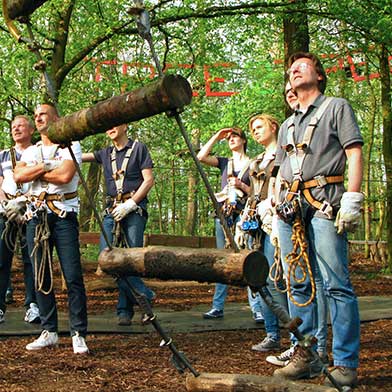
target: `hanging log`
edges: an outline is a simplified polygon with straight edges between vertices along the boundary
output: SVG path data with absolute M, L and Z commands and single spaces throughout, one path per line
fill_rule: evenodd
M 133 275 L 164 280 L 187 280 L 203 282 L 216 282 L 239 286 L 246 286 L 247 282 L 244 276 L 244 265 L 257 265 L 257 261 L 268 266 L 268 262 L 263 254 L 257 251 L 243 251 L 234 254 L 231 250 L 221 249 L 193 249 L 176 247 L 150 246 L 142 248 L 120 248 L 106 249 L 101 252 L 98 259 L 100 267 L 104 272 L 114 275 Z M 268 267 L 263 276 L 253 279 L 262 285 L 268 275 Z M 259 269 L 255 268 L 255 274 L 259 274 Z M 247 271 L 251 273 L 248 266 Z
M 167 75 L 158 79 L 153 82 L 138 89 L 103 101 L 90 108 L 83 109 L 75 113 L 61 118 L 50 126 L 48 133 L 50 140 L 55 143 L 62 144 L 66 144 L 72 141 L 81 140 L 90 135 L 101 133 L 116 126 L 146 118 L 161 113 L 181 109 L 191 102 L 192 95 L 192 91 L 191 87 L 186 79 L 179 75 Z
M 38 8 L 48 0 L 7 0 L 6 5 L 8 13 L 9 18 L 13 20 L 21 17 L 25 17 L 31 14 Z
M 190 392 L 232 392 L 236 391 L 247 392 L 337 392 L 335 388 L 325 386 L 288 381 L 280 378 L 263 376 L 236 374 L 202 373 L 197 377 L 189 374 L 186 379 L 186 390 Z

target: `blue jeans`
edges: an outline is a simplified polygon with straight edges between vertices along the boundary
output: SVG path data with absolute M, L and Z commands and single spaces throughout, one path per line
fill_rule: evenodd
M 331 318 L 333 337 L 332 348 L 335 366 L 342 366 L 357 369 L 359 360 L 360 328 L 360 322 L 357 299 L 350 281 L 348 267 L 348 244 L 346 235 L 338 235 L 333 221 L 310 215 L 306 221 L 306 233 L 309 249 L 309 258 L 314 274 L 318 270 L 323 289 L 326 298 Z M 316 336 L 319 320 L 319 313 L 322 313 L 322 306 L 314 301 L 307 307 L 299 307 L 289 301 L 289 309 L 291 317 L 300 317 L 304 322 L 299 328 L 302 333 Z M 291 235 L 292 231 L 292 226 L 279 219 L 278 225 L 282 259 L 292 251 Z M 302 303 L 306 302 L 312 293 L 309 279 L 302 283 L 297 283 L 291 280 L 293 297 L 297 302 Z M 304 216 L 310 211 L 304 205 Z M 283 263 L 284 267 L 287 273 L 287 264 Z M 326 316 L 320 315 L 326 321 Z
M 212 305 L 213 308 L 219 310 L 223 310 L 225 302 L 228 292 L 228 285 L 220 283 L 216 283 L 215 288 Z M 225 237 L 223 229 L 218 218 L 215 218 L 215 225 L 216 247 L 219 249 L 225 249 Z M 258 312 L 262 311 L 261 298 L 258 292 L 254 298 L 250 293 L 250 291 L 248 288 L 248 299 L 250 307 L 252 312 Z
M 280 336 L 279 319 L 272 311 L 262 298 L 260 298 L 260 302 L 264 318 L 264 322 L 265 328 L 267 335 L 274 339 L 276 341 L 280 341 Z M 287 297 L 286 293 L 282 293 L 277 290 L 273 281 L 268 277 L 267 280 L 267 287 L 272 296 L 273 300 L 282 307 L 286 310 L 288 310 Z M 263 248 L 262 250 L 269 263 L 270 268 L 274 262 L 274 257 L 275 249 L 271 243 L 269 235 L 265 235 L 263 242 Z
M 48 223 L 50 234 L 49 241 L 51 254 L 55 246 L 68 292 L 68 302 L 70 327 L 71 337 L 77 332 L 82 336 L 86 336 L 87 330 L 87 304 L 80 257 L 79 236 L 79 227 L 76 213 L 72 212 L 68 212 L 65 218 L 61 218 L 53 213 L 48 214 Z M 58 318 L 57 309 L 54 291 L 52 290 L 47 294 L 37 291 L 37 300 L 40 312 L 42 329 L 55 333 L 58 329 Z M 30 255 L 34 248 L 34 240 L 36 227 L 39 223 L 38 218 L 33 218 L 27 224 L 26 236 L 28 245 Z M 37 251 L 36 258 L 37 265 L 32 257 L 34 274 L 36 275 L 40 268 L 42 260 L 42 247 L 40 246 Z M 50 277 L 48 268 L 45 268 L 45 273 L 43 279 L 43 289 L 48 290 L 50 283 Z
M 5 311 L 6 307 L 5 302 L 5 298 L 7 290 L 10 284 L 11 269 L 14 252 L 8 248 L 5 239 L 0 238 L 0 307 L 1 310 Z M 25 300 L 24 304 L 27 308 L 32 302 L 37 302 L 35 293 L 33 272 L 25 237 L 25 226 L 23 226 L 20 241 L 24 273 L 25 295 Z M 3 216 L 0 216 L 0 237 L 4 230 L 5 229 L 6 221 Z M 13 231 L 10 236 L 9 239 L 10 244 L 14 244 L 16 240 L 16 231 Z
M 117 281 L 119 291 L 119 295 L 117 307 L 117 315 L 133 317 L 133 307 L 137 303 L 129 288 L 128 284 L 129 284 L 140 293 L 144 294 L 151 301 L 156 294 L 151 289 L 146 286 L 140 277 L 128 275 L 120 277 Z M 143 247 L 144 238 L 144 232 L 147 221 L 146 217 L 142 216 L 135 212 L 132 212 L 122 219 L 120 223 L 122 229 L 129 247 Z M 109 241 L 113 243 L 113 231 L 115 224 L 115 222 L 111 214 L 107 214 L 104 218 L 103 223 L 104 229 Z M 108 246 L 103 236 L 101 233 L 100 242 L 100 249 L 101 251 Z

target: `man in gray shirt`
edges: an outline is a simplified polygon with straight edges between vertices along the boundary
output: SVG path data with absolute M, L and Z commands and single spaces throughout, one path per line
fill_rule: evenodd
M 331 374 L 341 386 L 354 386 L 357 382 L 357 372 L 359 352 L 360 324 L 357 300 L 349 278 L 347 252 L 348 246 L 346 232 L 354 230 L 361 220 L 360 208 L 363 201 L 363 195 L 360 191 L 362 179 L 362 138 L 351 107 L 346 100 L 338 98 L 329 99 L 323 95 L 326 85 L 327 77 L 319 59 L 311 53 L 295 53 L 289 60 L 289 80 L 298 97 L 299 105 L 294 114 L 282 124 L 279 134 L 276 166 L 280 166 L 280 189 L 277 210 L 281 212 L 278 221 L 278 230 L 282 259 L 294 250 L 291 238 L 294 215 L 300 212 L 292 212 L 291 207 L 298 205 L 302 215 L 308 246 L 308 254 L 312 269 L 316 265 L 320 271 L 332 321 L 334 369 Z M 290 315 L 304 320 L 299 330 L 304 334 L 315 335 L 317 322 L 316 307 L 314 301 L 304 308 L 293 303 L 303 304 L 310 298 L 312 290 L 309 277 L 303 283 L 291 278 L 291 291 L 293 301 L 289 302 Z M 316 376 L 321 372 L 317 363 L 312 362 L 313 357 L 301 347 L 297 345 L 293 357 L 286 367 L 275 371 L 274 375 L 291 379 L 307 378 Z M 343 183 L 346 164 L 348 165 L 346 190 Z

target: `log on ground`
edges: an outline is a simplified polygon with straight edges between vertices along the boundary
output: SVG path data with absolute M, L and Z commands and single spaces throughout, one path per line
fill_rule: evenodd
M 337 392 L 335 388 L 319 385 L 288 381 L 280 378 L 273 377 L 239 374 L 202 373 L 197 378 L 192 375 L 187 375 L 186 382 L 186 390 L 189 392 L 271 392 Z
M 268 265 L 263 254 L 256 251 L 242 251 L 236 254 L 232 250 L 220 249 L 195 249 L 176 247 L 150 246 L 142 248 L 116 248 L 103 250 L 99 256 L 99 265 L 103 271 L 112 275 L 133 275 L 164 280 L 189 280 L 201 282 L 216 282 L 239 286 L 247 286 L 244 276 L 244 266 L 250 260 L 258 260 L 263 261 Z M 260 280 L 265 281 L 266 276 L 260 276 Z M 263 275 L 268 274 L 268 269 Z M 255 273 L 259 273 L 258 269 Z

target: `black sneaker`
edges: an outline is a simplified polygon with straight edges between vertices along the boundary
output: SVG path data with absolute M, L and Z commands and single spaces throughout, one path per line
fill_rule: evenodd
M 13 303 L 13 292 L 10 290 L 8 290 L 6 291 L 5 304 L 9 304 Z
M 118 325 L 121 326 L 129 326 L 133 323 L 132 322 L 131 318 L 127 315 L 120 315 L 118 318 Z
M 223 318 L 224 316 L 224 311 L 222 310 L 220 310 L 213 308 L 211 310 L 203 314 L 203 318 L 206 319 L 216 319 Z

